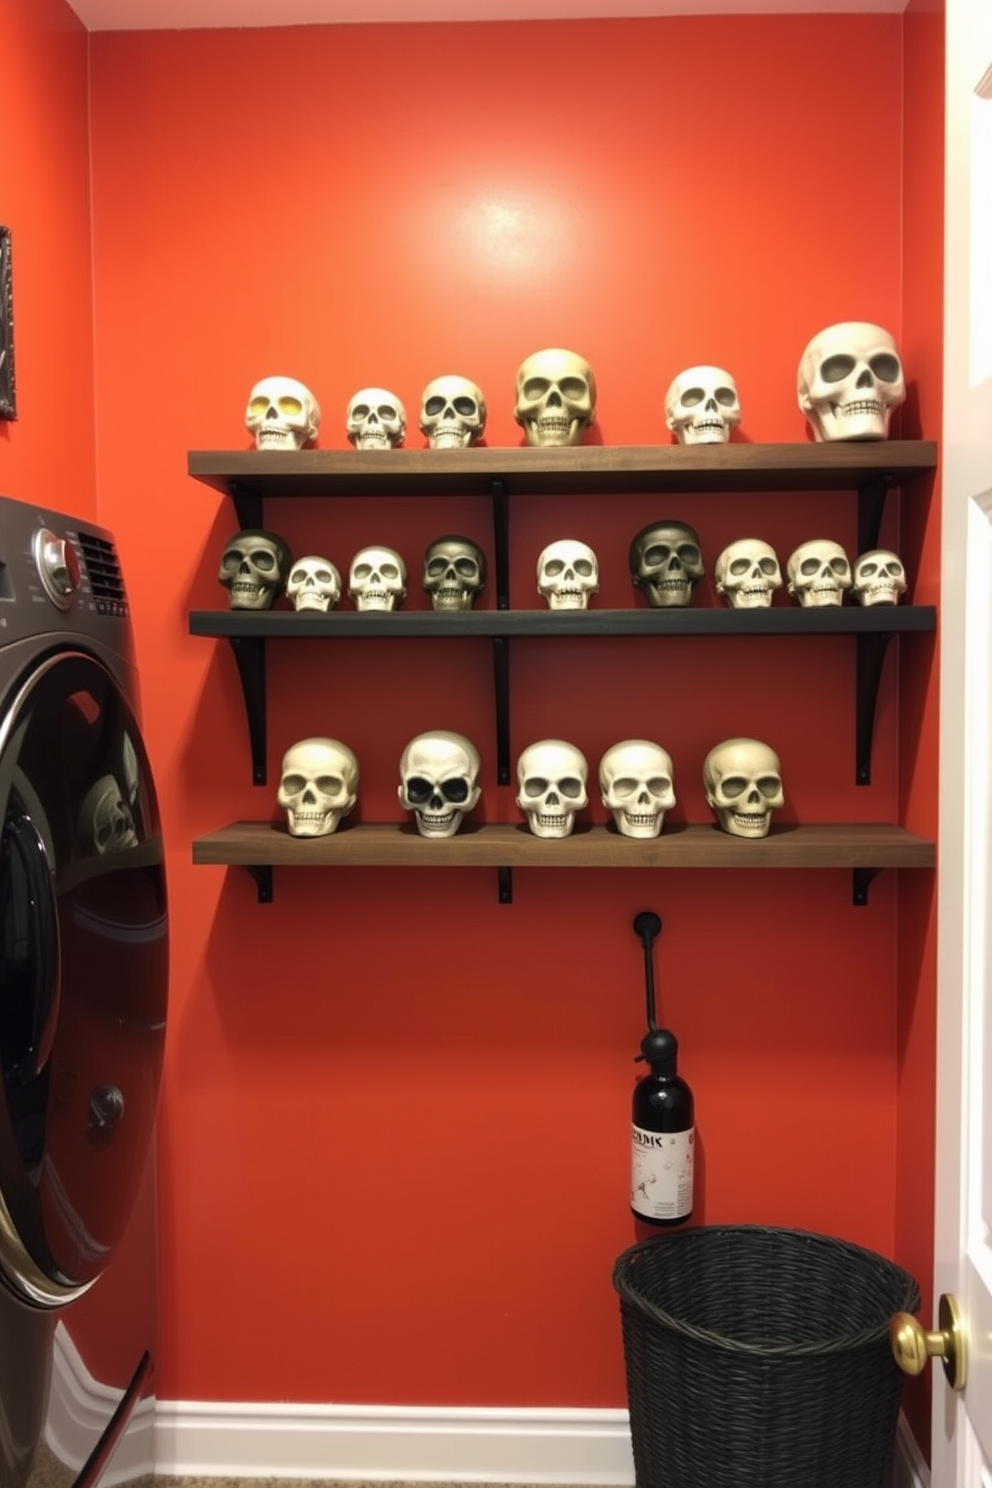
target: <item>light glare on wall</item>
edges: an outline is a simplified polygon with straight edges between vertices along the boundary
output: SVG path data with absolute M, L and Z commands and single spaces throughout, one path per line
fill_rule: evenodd
M 992 65 L 977 84 L 971 101 L 970 224 L 969 281 L 970 294 L 969 381 L 972 388 L 992 377 L 992 274 L 988 271 L 992 260 Z

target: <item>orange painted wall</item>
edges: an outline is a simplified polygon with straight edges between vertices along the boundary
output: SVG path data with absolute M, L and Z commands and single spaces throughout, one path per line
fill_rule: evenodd
M 749 440 L 802 440 L 794 371 L 806 338 L 835 319 L 876 318 L 925 354 L 939 343 L 939 307 L 913 328 L 897 262 L 904 221 L 900 149 L 865 140 L 870 169 L 837 150 L 837 118 L 901 119 L 904 78 L 903 18 L 850 15 L 96 35 L 91 38 L 99 516 L 118 533 L 135 614 L 149 744 L 163 799 L 171 876 L 175 984 L 162 1130 L 164 1289 L 161 1395 L 172 1399 L 619 1406 L 626 1400 L 611 1261 L 635 1236 L 627 1205 L 629 1101 L 643 1021 L 642 957 L 631 918 L 651 906 L 666 922 L 656 957 L 660 1002 L 697 1095 L 702 1151 L 698 1219 L 795 1225 L 841 1234 L 890 1254 L 897 1248 L 900 985 L 920 985 L 920 963 L 899 962 L 900 903 L 895 874 L 875 880 L 868 909 L 854 910 L 846 874 L 517 872 L 513 907 L 498 906 L 494 874 L 445 871 L 278 872 L 274 905 L 259 907 L 247 875 L 190 866 L 190 838 L 234 818 L 272 815 L 281 751 L 305 733 L 336 733 L 360 755 L 362 820 L 393 819 L 399 751 L 421 728 L 459 728 L 482 749 L 485 819 L 516 820 L 512 791 L 495 785 L 490 658 L 484 642 L 289 643 L 270 657 L 269 789 L 251 787 L 242 703 L 228 647 L 188 636 L 188 609 L 224 605 L 216 566 L 236 520 L 227 502 L 185 476 L 188 448 L 245 448 L 244 399 L 257 376 L 283 370 L 313 386 L 324 408 L 323 446 L 343 447 L 347 397 L 369 382 L 395 389 L 414 420 L 424 382 L 444 371 L 464 371 L 487 390 L 490 445 L 517 444 L 512 381 L 521 358 L 544 344 L 574 346 L 596 367 L 603 443 L 666 443 L 661 401 L 672 374 L 694 361 L 718 361 L 736 372 Z M 732 732 L 768 737 L 784 759 L 788 820 L 895 819 L 901 806 L 895 665 L 884 676 L 871 787 L 853 785 L 853 647 L 846 639 L 515 644 L 513 750 L 550 733 L 573 739 L 593 762 L 619 736 L 657 736 L 676 761 L 677 820 L 707 820 L 699 770 L 707 748 Z M 530 500 L 513 505 L 511 577 L 517 604 L 531 604 L 535 554 L 552 537 L 581 536 L 600 554 L 603 607 L 633 603 L 625 550 L 643 522 L 674 514 L 698 525 L 709 566 L 727 540 L 754 533 L 787 553 L 820 533 L 855 544 L 853 498 L 781 496 Z M 271 505 L 266 518 L 298 551 L 324 551 L 343 567 L 369 541 L 398 546 L 415 572 L 428 539 L 461 529 L 491 547 L 487 506 L 471 499 Z M 926 425 L 908 408 L 904 433 L 936 435 L 930 392 Z M 898 505 L 891 504 L 884 536 L 899 541 Z M 408 606 L 427 607 L 415 580 Z

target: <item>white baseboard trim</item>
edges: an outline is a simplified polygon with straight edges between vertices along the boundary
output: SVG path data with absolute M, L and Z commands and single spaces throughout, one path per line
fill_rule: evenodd
M 930 1488 L 931 1482 L 930 1470 L 904 1415 L 900 1414 L 898 1424 L 894 1463 L 893 1488 Z

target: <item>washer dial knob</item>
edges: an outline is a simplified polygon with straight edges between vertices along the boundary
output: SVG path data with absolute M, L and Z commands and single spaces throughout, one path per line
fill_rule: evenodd
M 70 542 L 45 528 L 39 528 L 34 535 L 33 546 L 35 563 L 47 595 L 58 608 L 64 611 L 70 608 L 74 595 L 81 583 L 80 563 L 75 549 Z

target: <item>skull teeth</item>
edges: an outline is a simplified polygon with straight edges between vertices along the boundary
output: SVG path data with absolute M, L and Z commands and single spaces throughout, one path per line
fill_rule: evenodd
M 549 595 L 549 602 L 551 607 L 557 609 L 580 609 L 586 607 L 586 596 L 584 591 L 575 589 L 561 589 Z
M 733 820 L 739 829 L 752 831 L 762 829 L 767 826 L 767 818 L 764 814 L 733 812 Z
M 834 405 L 834 412 L 842 417 L 870 417 L 881 418 L 883 411 L 883 403 L 878 400 L 865 399 L 854 401 L 845 405 Z

